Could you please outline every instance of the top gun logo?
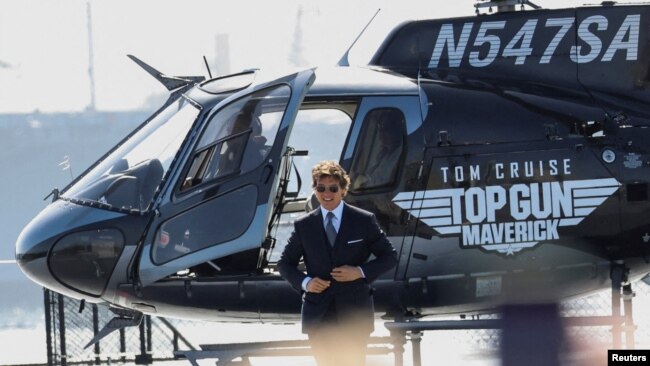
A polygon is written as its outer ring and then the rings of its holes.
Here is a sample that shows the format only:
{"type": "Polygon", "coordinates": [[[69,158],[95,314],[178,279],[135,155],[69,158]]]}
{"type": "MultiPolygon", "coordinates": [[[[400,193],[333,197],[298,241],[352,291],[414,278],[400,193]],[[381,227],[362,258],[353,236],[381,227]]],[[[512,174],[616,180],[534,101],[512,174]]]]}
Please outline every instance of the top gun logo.
{"type": "Polygon", "coordinates": [[[619,188],[620,184],[615,178],[572,180],[560,182],[552,182],[515,184],[507,188],[498,185],[481,187],[444,189],[399,193],[392,201],[431,227],[441,235],[459,235],[462,247],[481,246],[483,249],[511,255],[525,248],[531,248],[539,242],[560,239],[558,228],[577,225],[591,213],[619,188]],[[509,214],[513,221],[501,222],[496,220],[497,212],[509,214]]]}
{"type": "Polygon", "coordinates": [[[499,57],[513,57],[516,65],[524,65],[528,57],[535,55],[540,64],[549,64],[556,53],[562,40],[575,34],[583,45],[573,44],[569,50],[561,50],[561,53],[569,54],[571,61],[580,64],[592,62],[600,56],[600,62],[610,62],[618,51],[625,54],[626,61],[637,61],[640,27],[640,14],[627,15],[618,28],[610,42],[611,33],[603,34],[609,29],[616,29],[605,16],[595,15],[585,18],[577,26],[575,17],[541,19],[528,19],[511,39],[502,39],[502,32],[509,27],[506,20],[481,22],[476,32],[474,22],[463,23],[459,36],[454,37],[454,24],[442,24],[429,63],[429,68],[434,69],[438,67],[446,48],[449,67],[458,69],[465,58],[466,50],[471,48],[467,60],[472,67],[487,67],[499,57]],[[536,31],[542,28],[556,30],[553,37],[542,40],[548,32],[543,30],[543,35],[536,35],[536,31]],[[509,42],[502,48],[502,42],[509,42]],[[474,34],[473,42],[470,36],[474,34]],[[575,26],[577,30],[570,30],[575,26]]]}

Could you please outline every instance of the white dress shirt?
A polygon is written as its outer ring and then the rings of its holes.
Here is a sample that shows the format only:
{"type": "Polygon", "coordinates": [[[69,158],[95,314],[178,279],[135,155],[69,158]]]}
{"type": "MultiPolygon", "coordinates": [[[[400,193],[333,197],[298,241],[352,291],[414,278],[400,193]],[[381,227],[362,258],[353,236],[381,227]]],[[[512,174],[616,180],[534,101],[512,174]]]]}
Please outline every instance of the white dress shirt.
{"type": "MultiPolygon", "coordinates": [[[[344,204],[342,200],[335,209],[331,211],[334,214],[334,218],[332,218],[332,224],[338,234],[341,223],[344,204]]],[[[321,205],[320,208],[323,218],[323,227],[325,228],[327,224],[327,215],[330,211],[326,210],[321,205]]],[[[307,285],[312,278],[311,276],[306,276],[302,283],[302,289],[307,292],[307,285]]],[[[361,275],[365,278],[365,275],[360,267],[356,267],[361,271],[361,275]]]]}
{"type": "MultiPolygon", "coordinates": [[[[342,200],[337,207],[333,210],[331,212],[334,214],[334,218],[332,220],[333,225],[337,233],[338,233],[340,226],[342,217],[343,209],[344,205],[342,200]]],[[[323,227],[326,228],[328,219],[327,218],[327,214],[331,211],[326,210],[321,205],[320,208],[323,218],[323,227]]]]}

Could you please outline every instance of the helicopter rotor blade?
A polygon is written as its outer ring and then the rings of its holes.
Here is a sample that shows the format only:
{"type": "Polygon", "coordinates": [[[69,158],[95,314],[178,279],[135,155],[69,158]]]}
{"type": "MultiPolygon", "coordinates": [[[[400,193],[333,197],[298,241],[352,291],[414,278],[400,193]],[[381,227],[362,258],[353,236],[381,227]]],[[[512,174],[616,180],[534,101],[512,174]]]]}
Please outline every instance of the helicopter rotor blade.
{"type": "Polygon", "coordinates": [[[202,76],[185,76],[181,77],[173,76],[168,76],[157,70],[135,56],[131,55],[126,55],[162,84],[170,91],[180,88],[189,84],[201,82],[206,79],[202,76]]]}

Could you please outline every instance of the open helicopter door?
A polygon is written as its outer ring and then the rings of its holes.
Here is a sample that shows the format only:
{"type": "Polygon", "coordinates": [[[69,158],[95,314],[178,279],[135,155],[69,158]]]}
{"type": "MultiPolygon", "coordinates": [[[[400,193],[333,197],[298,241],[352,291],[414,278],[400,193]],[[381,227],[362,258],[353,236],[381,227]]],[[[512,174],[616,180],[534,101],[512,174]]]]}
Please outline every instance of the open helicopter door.
{"type": "Polygon", "coordinates": [[[235,270],[255,270],[273,208],[273,203],[278,187],[278,172],[296,114],[309,87],[315,78],[313,70],[309,70],[253,87],[234,94],[201,115],[195,140],[181,158],[165,189],[161,202],[143,243],[138,266],[138,285],[143,287],[176,273],[196,266],[209,264],[216,273],[230,273],[235,270]]]}

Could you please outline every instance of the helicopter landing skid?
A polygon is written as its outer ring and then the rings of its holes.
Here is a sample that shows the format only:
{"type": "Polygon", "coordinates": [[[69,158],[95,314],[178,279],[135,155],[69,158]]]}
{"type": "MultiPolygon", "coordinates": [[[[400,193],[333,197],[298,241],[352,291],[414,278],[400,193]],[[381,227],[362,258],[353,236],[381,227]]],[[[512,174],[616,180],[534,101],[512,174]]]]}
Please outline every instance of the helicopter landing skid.
{"type": "MultiPolygon", "coordinates": [[[[194,366],[199,366],[196,360],[205,359],[217,359],[216,366],[230,366],[235,365],[250,366],[250,357],[279,357],[308,356],[312,355],[308,340],[286,340],[283,341],[254,342],[200,345],[201,350],[183,350],[174,352],[175,358],[185,358],[194,366]],[[233,361],[238,358],[242,359],[239,361],[233,361]]],[[[397,352],[403,352],[403,343],[397,344],[404,339],[389,337],[371,337],[369,341],[368,354],[387,354],[397,352]]]]}

